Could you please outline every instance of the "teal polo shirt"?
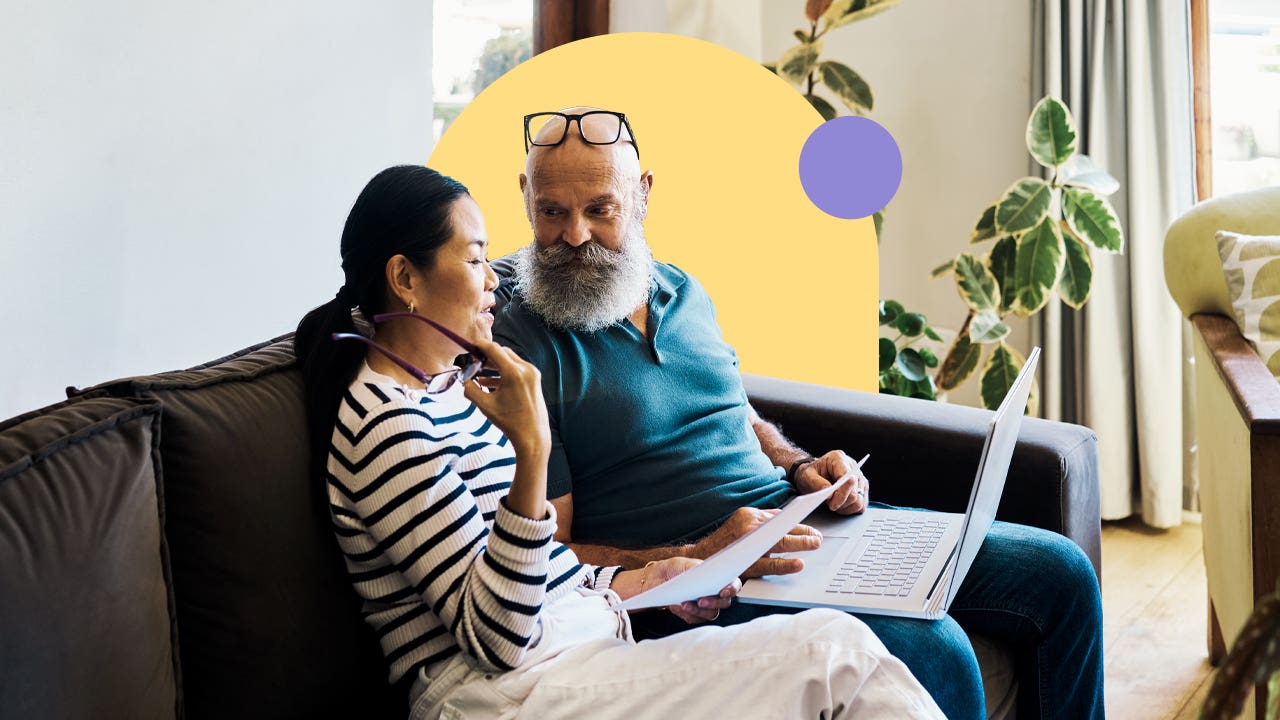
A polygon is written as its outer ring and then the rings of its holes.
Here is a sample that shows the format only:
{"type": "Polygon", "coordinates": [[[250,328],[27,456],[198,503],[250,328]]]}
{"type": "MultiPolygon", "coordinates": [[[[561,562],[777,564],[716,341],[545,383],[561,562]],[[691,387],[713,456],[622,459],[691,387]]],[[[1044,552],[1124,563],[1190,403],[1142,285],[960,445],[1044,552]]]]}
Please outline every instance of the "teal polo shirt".
{"type": "Polygon", "coordinates": [[[496,317],[494,340],[511,348],[540,369],[550,420],[552,443],[547,492],[552,499],[572,492],[574,509],[572,533],[574,541],[628,547],[647,547],[695,540],[711,533],[739,506],[778,507],[793,493],[789,483],[763,452],[749,422],[749,407],[734,350],[723,340],[709,296],[695,279],[673,266],[655,262],[655,286],[650,296],[647,338],[628,319],[595,333],[550,329],[515,294],[496,317]]]}

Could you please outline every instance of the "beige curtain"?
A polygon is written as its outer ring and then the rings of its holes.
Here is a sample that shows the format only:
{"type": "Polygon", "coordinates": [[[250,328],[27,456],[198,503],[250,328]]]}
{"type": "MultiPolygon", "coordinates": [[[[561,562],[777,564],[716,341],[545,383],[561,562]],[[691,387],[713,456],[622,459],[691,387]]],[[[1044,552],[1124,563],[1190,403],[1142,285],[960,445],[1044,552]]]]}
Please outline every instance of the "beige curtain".
{"type": "Polygon", "coordinates": [[[1066,101],[1078,123],[1080,149],[1119,179],[1122,189],[1111,198],[1127,235],[1125,253],[1118,256],[1095,254],[1095,276],[1090,302],[1079,312],[1057,305],[1044,312],[1039,330],[1046,355],[1043,378],[1046,416],[1086,424],[1099,434],[1102,518],[1119,519],[1139,511],[1144,522],[1159,528],[1180,524],[1185,498],[1194,498],[1193,464],[1183,455],[1193,428],[1184,426],[1187,391],[1185,364],[1187,341],[1184,325],[1163,281],[1162,240],[1170,222],[1194,203],[1194,155],[1188,6],[1177,0],[1041,0],[1034,16],[1033,77],[1037,95],[1056,95],[1066,101]]]}

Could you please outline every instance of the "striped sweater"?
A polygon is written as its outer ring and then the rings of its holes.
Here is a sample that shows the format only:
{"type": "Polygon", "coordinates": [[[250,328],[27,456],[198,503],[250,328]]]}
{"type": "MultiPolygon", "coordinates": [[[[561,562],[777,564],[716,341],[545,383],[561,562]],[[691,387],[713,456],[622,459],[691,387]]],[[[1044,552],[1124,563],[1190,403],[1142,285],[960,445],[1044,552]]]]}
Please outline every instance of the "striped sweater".
{"type": "Polygon", "coordinates": [[[331,516],[351,580],[362,599],[364,617],[377,633],[390,667],[391,683],[464,651],[486,668],[502,671],[517,667],[540,631],[537,619],[542,608],[582,586],[605,589],[618,569],[582,566],[568,548],[552,540],[556,518],[533,520],[511,512],[504,501],[514,473],[515,455],[506,437],[463,395],[460,384],[437,396],[409,390],[364,365],[340,405],[328,460],[328,495],[331,516]]]}

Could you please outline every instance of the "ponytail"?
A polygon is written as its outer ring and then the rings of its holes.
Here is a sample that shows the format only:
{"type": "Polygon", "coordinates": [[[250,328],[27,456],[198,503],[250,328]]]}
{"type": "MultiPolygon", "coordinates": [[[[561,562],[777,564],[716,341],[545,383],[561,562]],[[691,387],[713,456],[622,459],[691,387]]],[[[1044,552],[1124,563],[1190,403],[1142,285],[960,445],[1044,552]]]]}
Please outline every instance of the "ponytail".
{"type": "Polygon", "coordinates": [[[324,477],[330,440],[342,395],[355,377],[364,355],[364,346],[354,342],[336,342],[330,337],[335,333],[357,333],[358,329],[353,319],[351,306],[344,301],[340,291],[339,296],[307,313],[299,323],[294,340],[295,350],[304,381],[307,421],[311,450],[310,456],[313,475],[324,477]]]}

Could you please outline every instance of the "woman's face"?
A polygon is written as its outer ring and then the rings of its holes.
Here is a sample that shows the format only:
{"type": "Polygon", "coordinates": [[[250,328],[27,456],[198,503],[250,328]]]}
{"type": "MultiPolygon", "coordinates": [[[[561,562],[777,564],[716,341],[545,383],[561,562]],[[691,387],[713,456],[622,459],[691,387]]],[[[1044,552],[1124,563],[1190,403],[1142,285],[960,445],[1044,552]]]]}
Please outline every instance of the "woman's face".
{"type": "Polygon", "coordinates": [[[433,266],[425,274],[425,283],[417,295],[419,312],[467,339],[492,339],[493,310],[498,278],[487,262],[487,238],[483,218],[477,204],[467,195],[453,201],[450,216],[454,234],[437,252],[433,266]]]}

